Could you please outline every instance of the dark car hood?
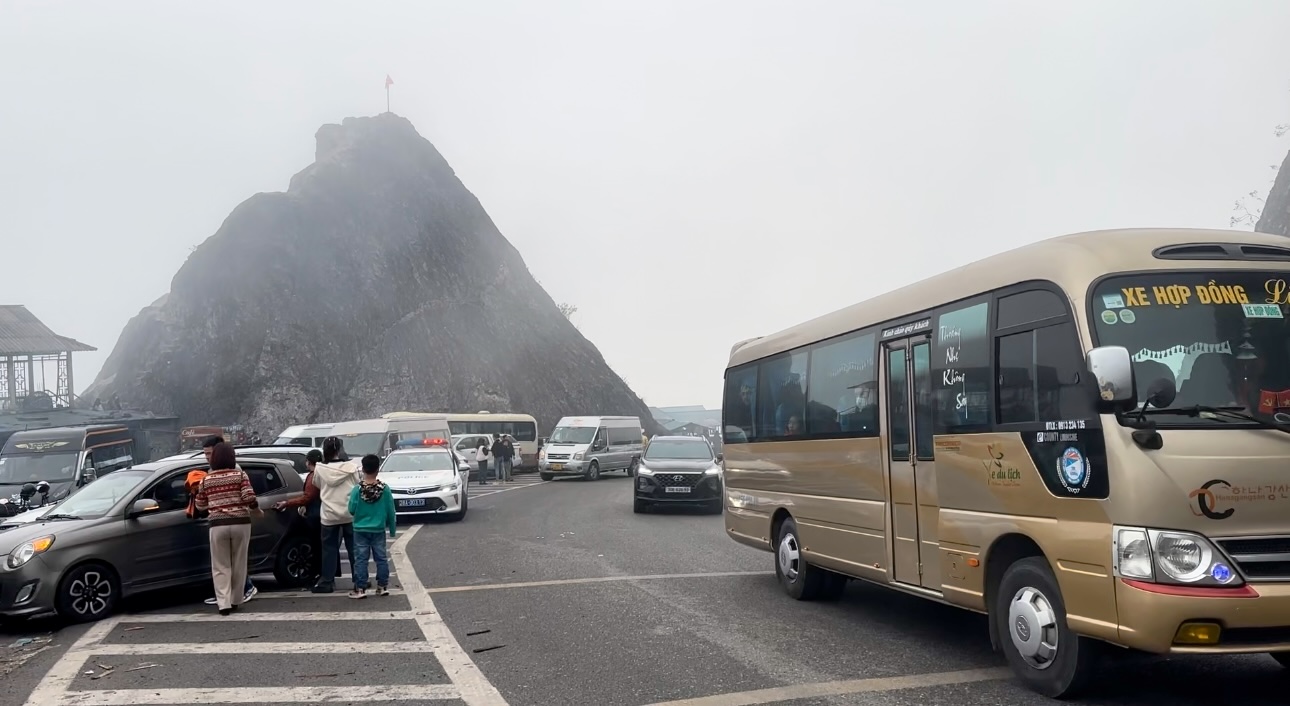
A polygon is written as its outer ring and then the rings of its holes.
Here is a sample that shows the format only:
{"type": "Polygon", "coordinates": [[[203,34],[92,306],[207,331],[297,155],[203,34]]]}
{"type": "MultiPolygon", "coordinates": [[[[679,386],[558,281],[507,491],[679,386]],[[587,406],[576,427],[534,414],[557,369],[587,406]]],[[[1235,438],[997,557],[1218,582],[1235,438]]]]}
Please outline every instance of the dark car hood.
{"type": "Polygon", "coordinates": [[[0,557],[6,556],[19,546],[29,540],[51,534],[60,535],[65,535],[92,524],[98,520],[55,520],[51,521],[37,521],[24,524],[8,529],[0,530],[0,557]]]}
{"type": "Polygon", "coordinates": [[[700,460],[656,460],[642,459],[641,464],[651,470],[658,472],[702,472],[714,466],[716,462],[712,459],[700,460]]]}

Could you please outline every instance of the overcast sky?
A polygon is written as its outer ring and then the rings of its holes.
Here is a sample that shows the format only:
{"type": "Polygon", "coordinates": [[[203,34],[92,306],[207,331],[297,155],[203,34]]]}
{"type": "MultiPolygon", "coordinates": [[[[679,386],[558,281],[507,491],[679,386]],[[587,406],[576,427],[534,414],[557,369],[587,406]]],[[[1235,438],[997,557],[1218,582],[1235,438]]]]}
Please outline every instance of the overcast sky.
{"type": "Polygon", "coordinates": [[[1290,2],[962,2],[559,1],[177,3],[10,1],[0,5],[0,236],[5,250],[0,302],[25,304],[56,331],[99,347],[76,361],[77,389],[89,385],[128,319],[163,294],[191,248],[213,234],[233,207],[255,192],[285,190],[290,176],[312,162],[318,126],[385,110],[384,76],[393,77],[392,105],[440,149],[555,299],[579,306],[574,321],[650,405],[719,404],[722,371],[733,342],[770,332],[1001,250],[1066,232],[1124,226],[1227,227],[1235,199],[1252,190],[1266,191],[1290,140],[1273,137],[1273,127],[1290,119],[1290,2]]]}

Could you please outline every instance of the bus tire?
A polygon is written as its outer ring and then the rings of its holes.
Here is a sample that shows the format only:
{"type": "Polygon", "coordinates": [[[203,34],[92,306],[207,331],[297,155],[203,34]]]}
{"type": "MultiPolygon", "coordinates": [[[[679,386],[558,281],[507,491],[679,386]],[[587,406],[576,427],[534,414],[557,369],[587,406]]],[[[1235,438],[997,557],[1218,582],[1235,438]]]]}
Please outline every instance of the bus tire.
{"type": "Polygon", "coordinates": [[[1275,652],[1273,653],[1269,653],[1270,658],[1271,657],[1285,668],[1290,669],[1290,652],[1275,652]]]}
{"type": "Polygon", "coordinates": [[[776,542],[775,563],[777,578],[787,594],[797,600],[806,601],[835,599],[841,595],[846,583],[846,578],[838,574],[810,564],[802,556],[797,526],[793,518],[789,517],[781,523],[776,542]]]}
{"type": "Polygon", "coordinates": [[[1062,699],[1076,696],[1087,684],[1097,668],[1099,645],[1093,640],[1078,636],[1068,627],[1063,599],[1058,585],[1046,558],[1033,556],[1016,561],[1006,569],[996,592],[990,618],[996,625],[1003,651],[1014,674],[1030,689],[1049,698],[1062,699]]]}

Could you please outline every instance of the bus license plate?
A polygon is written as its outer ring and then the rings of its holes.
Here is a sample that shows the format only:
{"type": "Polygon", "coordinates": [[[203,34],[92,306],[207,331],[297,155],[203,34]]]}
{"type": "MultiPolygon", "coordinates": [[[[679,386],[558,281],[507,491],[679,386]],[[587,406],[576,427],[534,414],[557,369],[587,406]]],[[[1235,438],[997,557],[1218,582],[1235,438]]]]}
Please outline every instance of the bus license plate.
{"type": "Polygon", "coordinates": [[[398,500],[398,507],[423,507],[426,503],[425,499],[407,499],[405,500],[398,500]]]}
{"type": "Polygon", "coordinates": [[[668,493],[687,493],[691,492],[691,488],[683,486],[669,486],[671,487],[666,487],[665,492],[668,493]]]}
{"type": "Polygon", "coordinates": [[[563,470],[564,464],[550,464],[549,468],[553,471],[559,471],[563,470]]]}

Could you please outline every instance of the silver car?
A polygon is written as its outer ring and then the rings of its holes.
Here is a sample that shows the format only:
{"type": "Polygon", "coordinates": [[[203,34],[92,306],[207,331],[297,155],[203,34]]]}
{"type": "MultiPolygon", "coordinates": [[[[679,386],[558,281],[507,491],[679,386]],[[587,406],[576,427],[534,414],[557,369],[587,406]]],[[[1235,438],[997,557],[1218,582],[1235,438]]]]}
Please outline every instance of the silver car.
{"type": "MultiPolygon", "coordinates": [[[[72,622],[96,621],[113,613],[120,599],[142,591],[211,581],[207,520],[188,519],[187,473],[207,467],[203,458],[162,461],[115,471],[83,487],[34,522],[0,532],[0,617],[32,616],[53,612],[72,622]]],[[[288,460],[239,456],[238,463],[250,478],[265,514],[253,520],[249,561],[252,573],[272,572],[280,585],[298,587],[309,585],[316,576],[313,541],[303,519],[296,512],[275,512],[272,504],[301,494],[304,482],[288,460]]]]}

